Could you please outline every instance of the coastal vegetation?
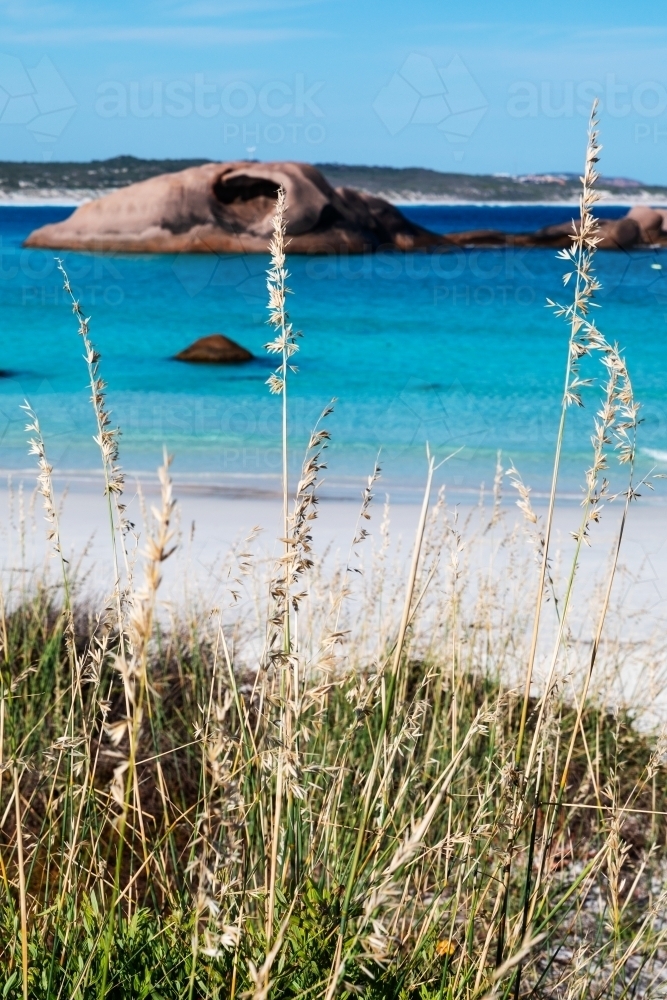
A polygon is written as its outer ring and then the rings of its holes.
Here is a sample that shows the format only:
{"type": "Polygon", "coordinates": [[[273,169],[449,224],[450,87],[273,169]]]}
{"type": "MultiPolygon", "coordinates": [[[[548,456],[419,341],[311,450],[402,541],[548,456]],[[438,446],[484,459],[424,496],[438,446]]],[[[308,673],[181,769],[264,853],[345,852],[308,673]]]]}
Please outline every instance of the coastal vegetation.
{"type": "MultiPolygon", "coordinates": [[[[576,203],[579,195],[579,177],[571,174],[505,175],[442,172],[425,168],[400,168],[330,163],[315,164],[333,187],[352,187],[394,201],[532,202],[576,203]]],[[[59,193],[99,195],[143,180],[207,163],[207,159],[145,159],[132,156],[119,156],[105,160],[96,160],[85,163],[60,161],[40,162],[0,161],[0,195],[47,196],[59,193]]],[[[623,178],[603,178],[599,186],[608,195],[622,202],[628,198],[649,203],[653,200],[663,203],[667,195],[667,187],[623,178]]]]}
{"type": "Polygon", "coordinates": [[[282,413],[282,538],[278,560],[263,558],[252,534],[228,554],[225,602],[164,609],[159,600],[164,567],[179,542],[168,455],[160,471],[161,496],[140,530],[128,522],[119,449],[88,317],[60,263],[84,352],[105,486],[114,574],[101,604],[88,596],[62,534],[48,440],[28,403],[24,409],[57,572],[8,578],[0,607],[0,996],[8,998],[355,998],[405,1000],[481,1000],[488,997],[665,997],[667,956],[667,736],[644,710],[659,699],[664,648],[628,632],[612,588],[627,517],[653,480],[636,481],[635,461],[640,412],[624,356],[598,327],[595,300],[597,122],[592,115],[580,194],[581,222],[563,251],[566,303],[549,302],[563,329],[564,388],[554,428],[555,450],[550,502],[540,516],[517,469],[498,465],[493,492],[467,520],[449,508],[443,491],[432,497],[435,470],[450,456],[427,454],[426,482],[411,552],[396,560],[388,544],[390,511],[375,512],[380,468],[374,468],[363,491],[356,532],[340,567],[319,556],[314,541],[320,483],[335,403],[326,403],[306,447],[299,481],[288,482],[290,394],[301,338],[289,320],[285,192],[278,192],[268,274],[270,353],[277,363],[267,385],[282,413]],[[569,410],[596,397],[588,464],[569,564],[559,564],[553,534],[561,451],[569,410]],[[581,586],[581,560],[612,503],[621,510],[607,574],[597,587],[581,586]],[[646,704],[624,701],[618,679],[640,670],[646,704]],[[505,479],[517,493],[521,521],[509,519],[501,500],[505,479]],[[382,518],[378,544],[371,549],[367,521],[382,518]]]}

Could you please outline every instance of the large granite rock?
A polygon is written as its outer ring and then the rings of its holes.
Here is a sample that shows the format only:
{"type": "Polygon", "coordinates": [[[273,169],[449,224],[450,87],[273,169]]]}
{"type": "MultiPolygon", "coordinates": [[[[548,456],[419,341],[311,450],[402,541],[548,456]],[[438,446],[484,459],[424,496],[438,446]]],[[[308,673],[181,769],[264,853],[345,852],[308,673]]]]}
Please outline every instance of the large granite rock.
{"type": "Polygon", "coordinates": [[[82,206],[63,222],[46,225],[30,234],[25,246],[75,250],[156,253],[266,253],[272,230],[272,218],[279,186],[286,188],[288,231],[290,253],[359,253],[387,246],[407,250],[444,244],[447,240],[407,220],[397,208],[380,198],[349,188],[332,188],[322,174],[311,165],[293,162],[260,163],[242,162],[212,163],[157,177],[128,186],[82,206]]]}
{"type": "Polygon", "coordinates": [[[628,213],[626,218],[634,220],[639,226],[641,230],[642,243],[653,243],[660,242],[667,234],[667,210],[654,209],[647,206],[634,206],[628,213]]]}
{"type": "MultiPolygon", "coordinates": [[[[597,246],[601,249],[624,249],[629,248],[641,241],[641,227],[635,219],[627,216],[619,220],[600,220],[597,246]]],[[[542,244],[550,246],[566,247],[571,245],[573,232],[579,230],[579,223],[571,221],[563,224],[545,227],[531,235],[536,245],[542,244]]]]}
{"type": "Polygon", "coordinates": [[[221,334],[212,334],[199,339],[174,356],[176,360],[194,363],[221,364],[237,364],[252,360],[253,356],[247,349],[221,334]]]}

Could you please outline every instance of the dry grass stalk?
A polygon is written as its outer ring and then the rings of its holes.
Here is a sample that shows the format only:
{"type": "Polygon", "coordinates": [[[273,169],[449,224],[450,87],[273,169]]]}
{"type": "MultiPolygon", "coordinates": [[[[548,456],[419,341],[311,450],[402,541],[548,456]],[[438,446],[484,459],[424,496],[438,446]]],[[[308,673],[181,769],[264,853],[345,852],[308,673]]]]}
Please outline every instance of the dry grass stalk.
{"type": "Polygon", "coordinates": [[[521,757],[536,653],[538,648],[540,621],[547,569],[567,409],[571,404],[580,402],[579,390],[586,383],[579,378],[578,361],[585,351],[577,338],[587,318],[592,297],[599,286],[592,272],[592,259],[598,240],[598,225],[592,210],[598,199],[595,184],[597,178],[596,165],[598,161],[597,100],[593,104],[589,125],[587,149],[580,201],[580,220],[578,228],[573,224],[572,250],[561,253],[575,268],[564,277],[565,284],[574,273],[575,281],[573,304],[564,308],[556,307],[556,314],[564,317],[569,322],[569,341],[560,419],[556,442],[552,480],[544,536],[544,546],[536,599],[530,647],[526,671],[521,721],[517,743],[515,759],[518,767],[521,757]]]}
{"type": "MultiPolygon", "coordinates": [[[[8,1000],[27,982],[37,999],[130,993],[207,1000],[352,995],[478,1000],[485,996],[659,997],[664,990],[667,878],[663,848],[665,744],[635,730],[625,708],[613,715],[604,700],[616,696],[600,682],[626,665],[627,645],[606,630],[618,622],[609,580],[592,603],[594,644],[584,646],[575,625],[569,566],[561,582],[556,558],[531,506],[529,489],[512,466],[510,473],[533,542],[523,550],[521,530],[502,517],[499,458],[490,512],[481,503],[468,519],[448,510],[443,491],[431,506],[432,458],[409,565],[391,561],[386,508],[379,552],[362,565],[359,554],[377,475],[369,477],[349,558],[332,576],[315,554],[312,533],[327,434],[318,423],[310,438],[291,513],[287,503],[287,381],[292,335],[286,313],[284,194],[278,201],[269,285],[279,367],[273,384],[283,396],[283,555],[277,568],[254,559],[248,542],[229,555],[224,607],[192,611],[161,626],[156,611],[163,564],[174,548],[174,504],[167,460],[160,473],[162,499],[146,539],[144,583],[125,599],[124,651],[115,648],[101,618],[77,619],[84,682],[77,700],[53,692],[68,666],[53,619],[53,587],[6,617],[0,712],[0,771],[14,767],[14,788],[0,785],[0,874],[7,904],[0,912],[0,961],[10,969],[8,1000]],[[563,591],[553,625],[554,673],[524,718],[522,696],[535,612],[522,598],[536,549],[544,586],[563,591]],[[516,746],[520,739],[530,748],[517,771],[516,746]],[[122,696],[110,687],[113,676],[122,678],[122,696]],[[557,673],[565,655],[571,676],[557,673]],[[59,771],[64,751],[71,766],[59,771]]],[[[605,367],[606,383],[595,425],[574,563],[613,494],[606,480],[614,451],[630,476],[624,509],[636,495],[633,474],[637,408],[622,357],[583,313],[587,296],[575,296],[576,324],[564,406],[575,402],[584,385],[576,364],[588,353],[605,367]]],[[[574,252],[582,290],[595,288],[591,259],[574,252]]],[[[654,663],[666,656],[664,641],[632,652],[654,663]]],[[[595,224],[586,222],[584,255],[592,251],[595,224]]],[[[622,529],[611,558],[615,569],[622,529]]]]}
{"type": "Polygon", "coordinates": [[[16,830],[20,908],[21,934],[21,962],[23,999],[28,1000],[28,982],[29,972],[28,939],[27,902],[22,823],[20,793],[20,786],[17,767],[15,764],[12,768],[14,787],[14,796],[16,820],[16,830]]]}
{"type": "Polygon", "coordinates": [[[119,899],[123,852],[130,802],[134,800],[133,816],[138,821],[145,862],[149,861],[139,787],[137,780],[137,752],[140,733],[144,717],[145,703],[149,696],[148,679],[149,650],[154,631],[157,594],[162,578],[162,564],[175,552],[173,522],[175,504],[169,470],[171,459],[165,452],[163,464],[158,472],[161,489],[161,503],[159,508],[152,508],[155,526],[147,535],[144,552],[144,580],[142,588],[132,595],[127,630],[128,656],[121,652],[115,656],[115,667],[122,680],[127,712],[127,717],[105,724],[105,730],[114,745],[119,746],[127,737],[127,750],[115,768],[110,790],[110,798],[121,810],[115,821],[118,832],[118,845],[115,875],[109,910],[108,928],[103,959],[103,988],[105,988],[117,907],[119,899]]]}
{"type": "Polygon", "coordinates": [[[272,942],[273,936],[278,858],[284,794],[285,761],[282,747],[291,740],[291,721],[289,712],[290,692],[290,673],[284,668],[292,653],[288,567],[290,556],[289,529],[289,508],[288,403],[288,370],[297,371],[289,362],[298,349],[295,334],[287,312],[286,298],[290,291],[287,285],[289,274],[286,267],[286,195],[282,186],[278,192],[273,221],[273,234],[270,244],[271,266],[267,273],[267,286],[269,294],[269,323],[277,333],[274,339],[266,345],[267,352],[281,356],[281,366],[270,376],[268,383],[271,393],[281,396],[282,410],[282,473],[284,554],[282,580],[275,586],[275,594],[278,600],[282,631],[281,661],[279,666],[280,682],[281,716],[278,733],[279,749],[277,754],[273,828],[267,902],[266,927],[267,942],[272,942]]]}
{"type": "Polygon", "coordinates": [[[122,607],[122,591],[117,548],[119,537],[129,586],[131,576],[124,536],[133,526],[125,516],[125,507],[121,499],[124,487],[124,474],[119,464],[119,443],[120,429],[112,427],[111,416],[106,403],[106,384],[100,375],[99,367],[100,355],[93,346],[89,334],[90,318],[85,316],[75,296],[62,260],[56,257],[58,268],[63,277],[63,289],[70,298],[73,312],[77,320],[79,333],[84,346],[84,359],[87,365],[91,395],[90,399],[94,411],[97,429],[94,440],[100,450],[108,508],[113,562],[115,579],[113,592],[116,605],[119,645],[122,656],[124,627],[122,607]]]}

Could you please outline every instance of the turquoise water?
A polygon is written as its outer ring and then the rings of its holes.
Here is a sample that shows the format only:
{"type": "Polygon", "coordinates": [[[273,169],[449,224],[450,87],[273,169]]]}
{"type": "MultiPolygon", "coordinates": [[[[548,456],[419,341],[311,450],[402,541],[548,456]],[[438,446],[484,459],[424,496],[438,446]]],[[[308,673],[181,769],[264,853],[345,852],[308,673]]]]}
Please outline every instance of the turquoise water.
{"type": "MultiPolygon", "coordinates": [[[[544,307],[546,297],[562,298],[562,265],[551,250],[463,251],[452,253],[385,254],[345,258],[291,257],[291,316],[303,335],[296,374],[290,381],[292,439],[296,456],[321,408],[334,396],[338,401],[330,419],[329,490],[346,492],[371,470],[378,450],[386,479],[393,489],[410,491],[423,478],[425,441],[439,457],[461,447],[444,478],[463,492],[491,483],[498,448],[539,492],[548,482],[564,368],[567,331],[544,307]]],[[[264,257],[164,256],[96,256],[63,252],[72,283],[91,321],[91,335],[100,353],[114,419],[122,426],[122,463],[129,469],[155,468],[164,443],[175,456],[175,471],[194,480],[271,486],[279,467],[279,404],[264,385],[271,367],[262,349],[270,334],[265,324],[264,257]],[[251,364],[232,368],[187,366],[169,358],[196,338],[217,331],[232,337],[258,356],[251,364]]],[[[7,376],[0,379],[0,468],[14,469],[28,466],[20,403],[26,396],[39,414],[56,468],[84,471],[97,466],[81,346],[51,252],[21,249],[21,242],[34,227],[65,217],[72,209],[0,207],[0,368],[7,376]]],[[[629,253],[599,252],[597,259],[602,284],[600,326],[623,345],[645,418],[640,433],[646,462],[667,463],[667,254],[648,250],[629,253]]],[[[572,209],[552,207],[415,206],[405,213],[438,231],[485,227],[525,230],[570,218],[572,209]]],[[[588,392],[586,411],[572,414],[565,447],[564,487],[576,491],[588,458],[589,420],[594,413],[595,392],[588,392]]]]}

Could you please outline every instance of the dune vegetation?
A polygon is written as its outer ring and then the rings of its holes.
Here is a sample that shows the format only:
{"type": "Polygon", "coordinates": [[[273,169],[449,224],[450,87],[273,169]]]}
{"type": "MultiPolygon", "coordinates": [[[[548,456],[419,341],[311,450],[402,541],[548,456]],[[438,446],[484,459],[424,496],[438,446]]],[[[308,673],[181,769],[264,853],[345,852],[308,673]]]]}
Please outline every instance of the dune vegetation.
{"type": "Polygon", "coordinates": [[[563,258],[567,304],[549,303],[564,329],[562,406],[554,421],[555,453],[551,500],[539,517],[517,469],[508,470],[522,516],[515,523],[501,502],[502,465],[491,496],[466,523],[431,486],[440,457],[428,456],[427,480],[411,553],[394,560],[388,545],[388,513],[375,512],[376,467],[363,492],[356,534],[338,569],[318,556],[313,537],[332,408],[327,405],[307,445],[300,479],[293,492],[288,481],[289,390],[300,340],[286,313],[287,281],[284,194],[278,195],[268,276],[271,352],[277,363],[268,385],[283,413],[283,535],[279,560],[266,560],[249,537],[228,556],[225,603],[166,612],[159,601],[163,567],[179,543],[168,456],[160,471],[161,497],[140,531],[128,523],[118,445],[87,317],[60,263],[86,358],[103,471],[115,578],[101,607],[90,601],[67,554],[47,444],[36,415],[26,403],[28,431],[46,517],[53,572],[5,579],[0,616],[0,992],[1,998],[317,998],[350,997],[434,1000],[492,997],[665,997],[667,969],[667,735],[639,721],[641,705],[619,702],[614,685],[620,670],[644,671],[646,697],[655,698],[664,650],[626,641],[612,589],[625,524],[640,488],[634,471],[639,409],[622,352],[605,339],[593,310],[595,294],[597,122],[592,114],[580,200],[582,217],[563,258]],[[560,454],[568,411],[599,393],[571,564],[555,567],[553,533],[560,454]],[[580,558],[611,501],[623,511],[606,578],[596,588],[577,589],[580,558]],[[378,543],[371,546],[367,526],[370,516],[383,518],[378,543]]]}

